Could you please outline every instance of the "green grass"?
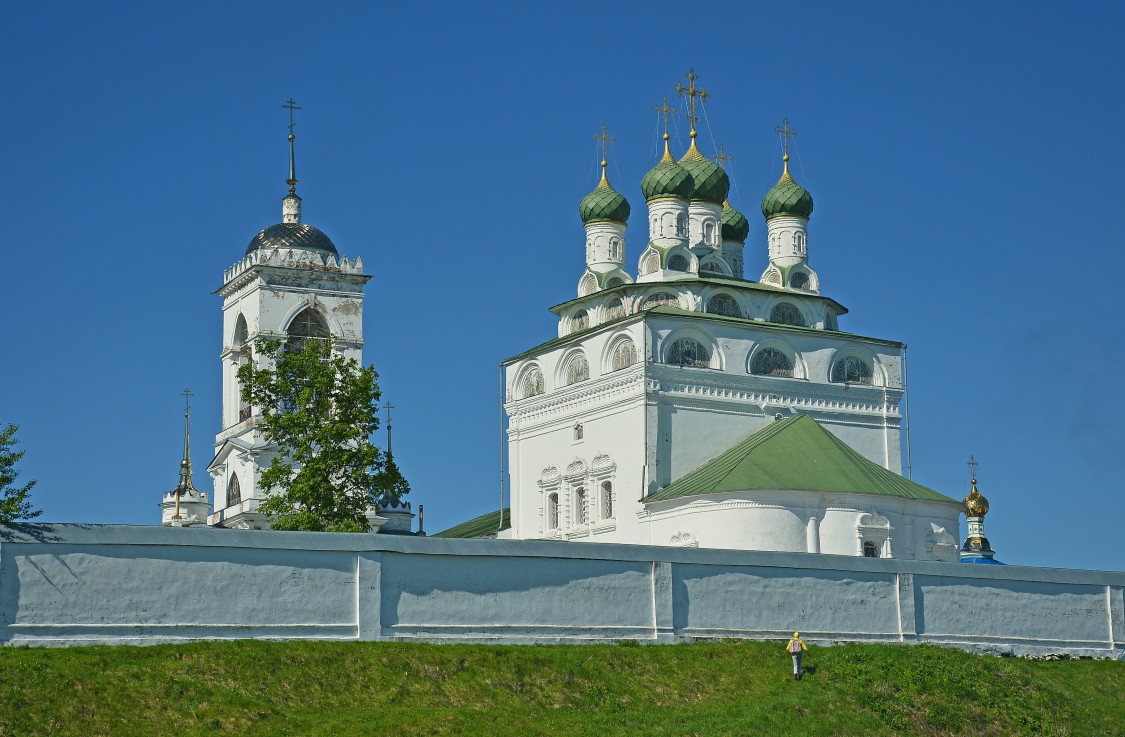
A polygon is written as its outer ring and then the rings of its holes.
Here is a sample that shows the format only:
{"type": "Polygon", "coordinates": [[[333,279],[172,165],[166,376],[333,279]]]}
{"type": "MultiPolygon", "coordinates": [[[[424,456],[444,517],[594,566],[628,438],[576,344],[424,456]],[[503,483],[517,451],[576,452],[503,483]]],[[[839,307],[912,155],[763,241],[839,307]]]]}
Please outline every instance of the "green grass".
{"type": "Polygon", "coordinates": [[[853,645],[813,649],[806,659],[810,672],[796,684],[782,643],[732,642],[670,646],[516,646],[234,641],[173,646],[48,649],[0,648],[0,735],[98,735],[159,737],[163,735],[392,735],[400,737],[419,735],[708,735],[1125,735],[1125,662],[1081,660],[1043,662],[980,656],[929,646],[853,645]]]}

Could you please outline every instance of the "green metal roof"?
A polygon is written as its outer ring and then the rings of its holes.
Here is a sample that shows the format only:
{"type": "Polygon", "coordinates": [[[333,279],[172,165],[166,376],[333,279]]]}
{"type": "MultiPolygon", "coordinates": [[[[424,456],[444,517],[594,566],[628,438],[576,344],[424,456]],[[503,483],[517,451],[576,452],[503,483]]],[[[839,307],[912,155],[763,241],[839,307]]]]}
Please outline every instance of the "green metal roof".
{"type": "Polygon", "coordinates": [[[435,534],[431,537],[444,538],[480,538],[495,535],[498,529],[507,529],[511,528],[510,517],[510,508],[506,507],[502,510],[490,512],[435,534]]]}
{"type": "Polygon", "coordinates": [[[603,178],[597,187],[582,199],[579,206],[579,214],[584,223],[588,224],[594,222],[612,222],[627,223],[630,212],[630,206],[625,197],[613,189],[603,174],[603,178]]]}
{"type": "Polygon", "coordinates": [[[645,499],[646,503],[688,496],[743,490],[802,490],[868,494],[955,503],[960,502],[905,478],[867,459],[824,428],[809,415],[801,414],[769,425],[645,499]]]}
{"type": "Polygon", "coordinates": [[[679,163],[690,174],[695,186],[690,199],[697,201],[706,201],[721,205],[726,199],[729,192],[730,182],[728,175],[719,165],[707,158],[700,152],[693,139],[692,144],[679,163]]]}
{"type": "Polygon", "coordinates": [[[728,201],[723,202],[721,234],[723,240],[730,240],[742,243],[745,243],[750,227],[748,220],[741,212],[731,206],[728,201]]]}
{"type": "Polygon", "coordinates": [[[768,220],[774,217],[785,216],[796,216],[809,218],[813,209],[813,201],[810,193],[792,179],[786,166],[785,172],[774,187],[764,196],[761,207],[764,216],[768,220]]]}
{"type": "Polygon", "coordinates": [[[646,173],[641,180],[641,190],[647,201],[663,197],[674,197],[687,200],[690,196],[695,186],[691,176],[685,168],[668,157],[646,173]]]}

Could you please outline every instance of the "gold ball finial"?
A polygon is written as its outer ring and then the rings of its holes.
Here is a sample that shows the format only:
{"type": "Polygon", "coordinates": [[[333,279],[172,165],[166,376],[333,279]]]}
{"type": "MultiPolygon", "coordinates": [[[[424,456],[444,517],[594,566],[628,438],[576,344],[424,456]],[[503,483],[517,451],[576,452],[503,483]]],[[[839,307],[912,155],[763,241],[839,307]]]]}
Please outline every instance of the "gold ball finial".
{"type": "Polygon", "coordinates": [[[783,156],[783,160],[784,162],[788,162],[790,157],[789,157],[788,153],[785,153],[783,156]]]}
{"type": "Polygon", "coordinates": [[[663,140],[668,141],[670,138],[669,134],[666,131],[663,135],[663,140]]]}
{"type": "Polygon", "coordinates": [[[692,129],[689,134],[692,139],[695,139],[697,136],[697,131],[693,129],[692,129]]]}

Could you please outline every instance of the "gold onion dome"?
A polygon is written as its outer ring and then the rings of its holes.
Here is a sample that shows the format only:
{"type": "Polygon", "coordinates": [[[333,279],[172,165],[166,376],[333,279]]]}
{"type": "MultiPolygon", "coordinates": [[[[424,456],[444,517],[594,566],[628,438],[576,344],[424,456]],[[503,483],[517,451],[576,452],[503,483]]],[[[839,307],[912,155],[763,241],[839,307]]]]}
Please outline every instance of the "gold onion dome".
{"type": "Polygon", "coordinates": [[[596,188],[582,199],[579,205],[579,214],[585,224],[600,222],[615,222],[626,224],[630,213],[630,206],[625,197],[612,188],[606,175],[606,160],[601,162],[602,170],[601,180],[596,188]]]}
{"type": "Polygon", "coordinates": [[[794,181],[789,173],[788,166],[789,157],[787,153],[783,156],[784,166],[784,171],[778,182],[764,197],[761,206],[762,212],[767,220],[782,216],[793,216],[809,218],[813,209],[813,200],[810,193],[794,181]]]}
{"type": "Polygon", "coordinates": [[[696,130],[691,133],[691,145],[679,163],[686,169],[693,179],[695,186],[690,198],[693,201],[704,201],[720,205],[726,200],[729,193],[730,183],[728,175],[720,166],[703,155],[696,145],[696,130]]]}
{"type": "Polygon", "coordinates": [[[743,213],[732,207],[728,201],[723,201],[721,236],[724,241],[735,241],[741,243],[745,243],[750,227],[748,220],[743,213]]]}
{"type": "Polygon", "coordinates": [[[648,171],[641,180],[641,190],[647,201],[665,198],[689,199],[695,187],[694,181],[687,169],[675,161],[670,152],[669,145],[669,135],[665,132],[664,137],[665,150],[662,158],[655,167],[648,171]]]}
{"type": "Polygon", "coordinates": [[[978,490],[976,484],[976,479],[972,479],[972,489],[963,501],[967,517],[983,517],[988,513],[989,507],[987,499],[978,490]]]}

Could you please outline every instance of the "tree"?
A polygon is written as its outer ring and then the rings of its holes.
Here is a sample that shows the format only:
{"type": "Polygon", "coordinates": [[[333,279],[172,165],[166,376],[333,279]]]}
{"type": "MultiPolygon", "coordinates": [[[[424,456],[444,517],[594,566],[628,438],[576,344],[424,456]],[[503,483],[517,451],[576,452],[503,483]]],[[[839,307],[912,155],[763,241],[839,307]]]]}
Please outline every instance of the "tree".
{"type": "Polygon", "coordinates": [[[0,523],[9,523],[22,519],[30,519],[40,515],[41,511],[33,508],[28,500],[29,492],[37,482],[33,479],[22,486],[15,486],[15,482],[20,473],[15,467],[26,452],[12,450],[16,444],[15,435],[19,425],[9,424],[0,433],[0,523]]]}
{"type": "Polygon", "coordinates": [[[388,497],[396,498],[410,489],[395,466],[369,439],[379,426],[378,401],[381,395],[374,366],[365,367],[332,351],[331,340],[311,338],[286,344],[276,339],[260,339],[256,344],[259,360],[241,365],[237,373],[242,399],[261,411],[256,424],[266,439],[278,446],[278,454],[261,476],[261,487],[269,491],[259,510],[276,518],[272,529],[367,532],[366,510],[388,497]]]}

